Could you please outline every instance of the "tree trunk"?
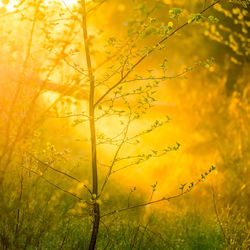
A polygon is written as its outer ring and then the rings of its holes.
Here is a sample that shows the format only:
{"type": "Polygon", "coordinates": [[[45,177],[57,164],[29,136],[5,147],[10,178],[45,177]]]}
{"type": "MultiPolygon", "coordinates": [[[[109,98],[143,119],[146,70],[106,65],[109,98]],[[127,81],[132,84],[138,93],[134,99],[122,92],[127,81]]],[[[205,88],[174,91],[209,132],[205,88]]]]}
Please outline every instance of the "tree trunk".
{"type": "Polygon", "coordinates": [[[99,229],[100,215],[100,208],[98,203],[95,203],[94,206],[93,210],[94,212],[94,220],[92,230],[91,240],[89,246],[89,250],[94,250],[95,248],[97,238],[99,229]]]}
{"type": "Polygon", "coordinates": [[[91,239],[89,246],[89,250],[95,249],[99,229],[100,217],[100,209],[99,204],[95,201],[98,196],[98,176],[97,169],[96,148],[96,144],[95,121],[94,114],[95,109],[94,104],[94,93],[95,89],[93,71],[91,63],[90,53],[89,48],[87,28],[86,21],[86,13],[85,0],[81,0],[82,8],[82,23],[83,35],[85,47],[85,53],[88,71],[89,83],[90,83],[89,106],[89,120],[90,124],[91,142],[91,157],[92,179],[92,194],[94,202],[93,206],[93,210],[94,218],[91,239]]]}

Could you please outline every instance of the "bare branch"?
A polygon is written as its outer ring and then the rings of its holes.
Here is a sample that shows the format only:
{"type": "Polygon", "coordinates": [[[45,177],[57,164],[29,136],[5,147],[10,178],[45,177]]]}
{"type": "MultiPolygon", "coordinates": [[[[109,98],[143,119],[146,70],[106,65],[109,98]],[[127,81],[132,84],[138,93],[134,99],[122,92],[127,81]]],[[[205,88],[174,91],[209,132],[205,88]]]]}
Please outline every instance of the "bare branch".
{"type": "Polygon", "coordinates": [[[87,74],[83,72],[83,71],[79,69],[74,65],[70,64],[66,59],[67,58],[63,58],[63,59],[68,66],[69,66],[79,73],[85,76],[86,78],[87,76],[87,74]]]}
{"type": "Polygon", "coordinates": [[[137,78],[129,80],[128,80],[121,82],[121,84],[123,83],[127,83],[137,81],[155,80],[161,80],[165,81],[163,80],[174,79],[182,76],[189,71],[186,70],[174,76],[168,76],[170,77],[165,76],[161,77],[153,77],[141,78],[137,78]]]}
{"type": "Polygon", "coordinates": [[[94,14],[93,13],[93,11],[98,9],[101,5],[107,1],[108,0],[103,0],[97,4],[95,4],[97,5],[89,9],[86,13],[88,15],[94,14]]]}
{"type": "Polygon", "coordinates": [[[113,167],[115,163],[119,153],[122,147],[125,142],[125,140],[127,136],[128,131],[131,120],[131,112],[125,129],[123,139],[117,149],[114,156],[111,164],[107,175],[101,189],[99,197],[101,195],[105,187],[112,172],[113,167]]]}
{"type": "Polygon", "coordinates": [[[25,8],[18,10],[13,11],[11,12],[7,12],[7,13],[0,16],[0,18],[1,18],[11,15],[17,14],[23,11],[28,9],[28,7],[25,7],[25,8]]]}
{"type": "Polygon", "coordinates": [[[114,76],[120,72],[118,71],[122,68],[121,67],[120,65],[117,69],[115,69],[113,73],[109,75],[103,80],[99,82],[96,83],[95,87],[97,87],[109,80],[114,76]]]}
{"type": "Polygon", "coordinates": [[[62,0],[63,3],[68,12],[72,15],[72,17],[80,22],[80,21],[76,15],[72,13],[72,12],[69,8],[68,6],[64,0],[62,0]]]}
{"type": "Polygon", "coordinates": [[[104,217],[118,213],[123,212],[128,210],[137,208],[142,207],[149,206],[147,205],[158,203],[164,201],[171,201],[169,200],[177,198],[189,192],[191,190],[186,190],[186,191],[176,195],[168,197],[168,198],[163,197],[163,198],[153,201],[140,204],[132,206],[131,206],[124,208],[112,211],[105,214],[101,215],[101,218],[104,217]]]}
{"type": "MultiPolygon", "coordinates": [[[[82,201],[84,200],[80,197],[79,197],[75,194],[68,191],[53,183],[49,180],[46,178],[41,174],[37,172],[36,171],[24,166],[22,166],[22,167],[31,172],[39,176],[45,181],[51,185],[64,192],[65,193],[66,193],[76,198],[81,201],[82,201]]],[[[86,202],[85,200],[84,202],[86,202]]]]}
{"type": "Polygon", "coordinates": [[[82,182],[78,179],[64,172],[53,167],[47,163],[42,161],[42,160],[39,159],[31,153],[27,151],[25,152],[38,162],[43,165],[49,168],[50,169],[55,171],[61,174],[67,176],[65,177],[69,177],[69,178],[78,182],[80,183],[82,182]]]}
{"type": "Polygon", "coordinates": [[[85,117],[89,119],[89,116],[84,114],[69,114],[71,115],[59,116],[47,116],[50,118],[64,118],[79,117],[85,117]]]}

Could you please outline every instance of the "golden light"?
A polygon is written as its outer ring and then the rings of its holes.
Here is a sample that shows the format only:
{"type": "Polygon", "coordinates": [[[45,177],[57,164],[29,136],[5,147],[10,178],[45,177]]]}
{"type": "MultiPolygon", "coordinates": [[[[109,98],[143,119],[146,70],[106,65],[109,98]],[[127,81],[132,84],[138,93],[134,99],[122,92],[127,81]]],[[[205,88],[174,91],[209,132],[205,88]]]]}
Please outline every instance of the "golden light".
{"type": "MultiPolygon", "coordinates": [[[[16,5],[21,1],[13,0],[3,0],[1,1],[0,2],[0,8],[5,8],[9,11],[13,11],[15,9],[15,5],[16,5]]],[[[77,0],[57,0],[62,3],[62,5],[66,7],[71,6],[77,3],[79,1],[77,0]]],[[[48,4],[52,3],[54,1],[50,0],[46,0],[45,3],[48,4]]],[[[90,0],[85,1],[87,2],[90,0]]]]}

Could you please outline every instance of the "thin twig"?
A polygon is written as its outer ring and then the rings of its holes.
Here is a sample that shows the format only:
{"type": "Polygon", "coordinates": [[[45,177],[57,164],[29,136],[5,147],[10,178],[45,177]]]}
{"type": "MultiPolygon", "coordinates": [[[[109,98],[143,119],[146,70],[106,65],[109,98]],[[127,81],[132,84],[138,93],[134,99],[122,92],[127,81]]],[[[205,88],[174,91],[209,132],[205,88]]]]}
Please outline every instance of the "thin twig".
{"type": "Polygon", "coordinates": [[[100,2],[95,6],[89,9],[86,13],[87,15],[91,15],[93,13],[90,13],[97,9],[104,3],[108,0],[104,0],[100,2]]]}
{"type": "Polygon", "coordinates": [[[131,112],[130,114],[127,125],[126,125],[124,133],[123,139],[117,149],[114,156],[111,164],[107,175],[101,189],[99,197],[101,195],[107,183],[109,178],[112,173],[112,171],[113,167],[116,162],[116,160],[120,151],[122,147],[125,142],[125,141],[128,131],[131,120],[131,112]]]}
{"type": "Polygon", "coordinates": [[[155,77],[139,78],[133,79],[124,81],[121,83],[127,83],[137,81],[155,80],[163,80],[174,79],[179,77],[183,75],[189,71],[186,70],[174,76],[168,76],[170,77],[165,76],[161,77],[155,77]]]}
{"type": "Polygon", "coordinates": [[[148,206],[148,205],[158,203],[164,201],[169,201],[169,200],[177,198],[189,192],[190,190],[191,189],[187,189],[187,190],[177,195],[171,196],[167,198],[164,197],[160,199],[153,201],[149,202],[136,205],[112,211],[105,214],[101,215],[101,218],[104,217],[118,213],[122,212],[136,208],[148,206]]]}
{"type": "Polygon", "coordinates": [[[50,118],[64,118],[79,117],[85,117],[89,119],[89,116],[84,114],[69,114],[71,115],[59,116],[47,116],[50,118]]]}
{"type": "Polygon", "coordinates": [[[77,68],[79,67],[76,67],[76,66],[69,63],[66,59],[67,58],[62,58],[66,64],[72,68],[79,73],[85,76],[86,78],[87,76],[88,75],[81,70],[77,68]]]}
{"type": "MultiPolygon", "coordinates": [[[[67,177],[72,179],[78,182],[79,183],[83,183],[80,180],[68,174],[67,173],[57,169],[53,167],[47,163],[44,162],[39,159],[31,153],[27,151],[25,152],[28,154],[34,159],[41,164],[52,170],[53,170],[61,174],[66,176],[67,177]]],[[[85,185],[84,186],[88,191],[91,195],[92,193],[89,188],[85,185]]]]}
{"type": "MultiPolygon", "coordinates": [[[[46,178],[41,174],[37,172],[36,171],[24,166],[22,166],[22,167],[31,172],[39,176],[45,181],[51,185],[64,192],[76,198],[81,201],[83,201],[83,199],[75,194],[68,191],[53,183],[49,180],[46,178]]],[[[86,202],[85,200],[84,202],[86,202]]]]}
{"type": "Polygon", "coordinates": [[[27,151],[26,150],[27,154],[28,154],[34,159],[41,164],[55,171],[68,177],[80,183],[82,182],[78,179],[64,172],[53,167],[47,163],[42,161],[42,160],[39,159],[31,153],[27,151]]]}

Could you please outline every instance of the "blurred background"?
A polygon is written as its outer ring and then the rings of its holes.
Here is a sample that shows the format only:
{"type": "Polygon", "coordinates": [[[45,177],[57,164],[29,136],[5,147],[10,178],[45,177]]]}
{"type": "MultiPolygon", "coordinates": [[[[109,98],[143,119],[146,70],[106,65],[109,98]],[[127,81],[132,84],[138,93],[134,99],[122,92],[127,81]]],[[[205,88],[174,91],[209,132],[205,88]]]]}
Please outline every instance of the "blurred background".
{"type": "MultiPolygon", "coordinates": [[[[111,177],[101,201],[103,213],[126,206],[129,198],[131,205],[177,194],[182,184],[194,182],[214,164],[216,170],[188,194],[178,199],[149,206],[102,219],[98,249],[170,249],[249,249],[249,159],[250,89],[248,72],[249,62],[249,7],[239,2],[221,1],[205,13],[201,23],[190,24],[167,40],[165,49],[151,53],[136,70],[136,74],[143,75],[152,74],[156,76],[161,74],[160,64],[165,60],[164,70],[167,76],[175,76],[189,68],[183,76],[160,82],[154,95],[155,101],[150,109],[131,125],[130,136],[150,127],[155,120],[161,120],[168,115],[171,119],[168,123],[141,137],[140,144],[126,146],[121,153],[122,157],[147,153],[180,144],[180,148],[160,157],[156,157],[118,172],[111,177]],[[208,21],[210,15],[219,19],[218,23],[208,21]]],[[[0,73],[0,118],[1,214],[0,236],[3,249],[85,249],[88,244],[88,234],[91,223],[88,207],[51,185],[47,180],[64,189],[84,197],[89,197],[82,185],[91,185],[90,153],[88,124],[83,117],[67,117],[73,114],[87,113],[88,84],[86,78],[83,40],[79,22],[80,12],[76,1],[28,1],[2,1],[0,9],[0,73]],[[81,179],[81,183],[76,183],[49,169],[36,158],[81,179]]],[[[100,84],[96,91],[96,99],[103,93],[105,86],[101,83],[112,74],[114,66],[119,65],[119,59],[114,56],[124,52],[134,38],[135,29],[145,24],[143,35],[136,40],[136,53],[140,54],[142,49],[157,43],[160,39],[157,28],[172,25],[174,29],[188,20],[191,13],[196,13],[210,5],[214,1],[184,1],[174,0],[152,1],[109,0],[105,1],[88,1],[87,5],[91,52],[96,80],[100,84]],[[184,9],[179,18],[171,18],[168,11],[174,8],[184,9]]],[[[109,116],[96,123],[98,136],[111,137],[119,133],[122,124],[120,118],[109,116]]],[[[99,179],[102,184],[115,148],[111,145],[99,145],[98,149],[99,179]]],[[[141,82],[134,82],[127,90],[140,86],[141,82]]],[[[131,99],[132,106],[136,99],[131,99]]],[[[116,103],[122,109],[122,104],[116,103]]]]}

